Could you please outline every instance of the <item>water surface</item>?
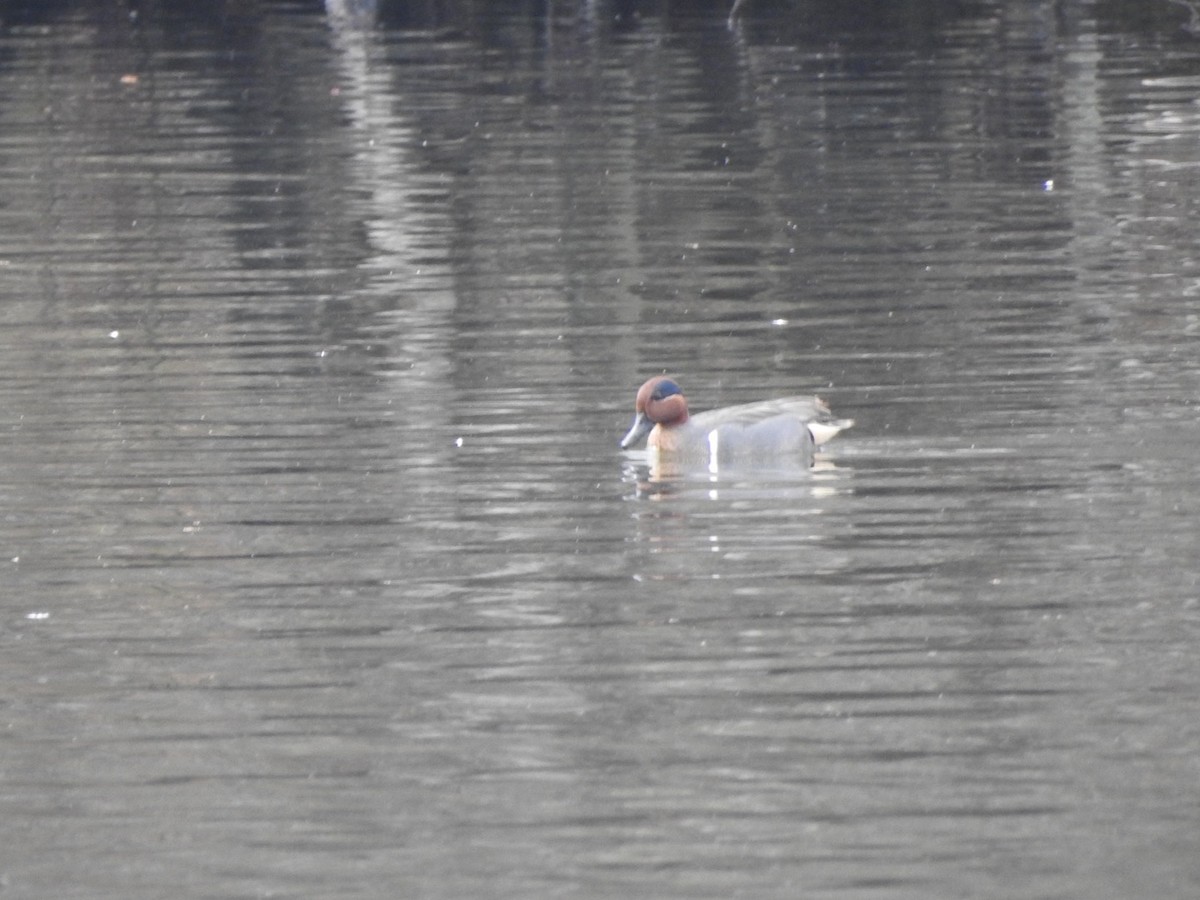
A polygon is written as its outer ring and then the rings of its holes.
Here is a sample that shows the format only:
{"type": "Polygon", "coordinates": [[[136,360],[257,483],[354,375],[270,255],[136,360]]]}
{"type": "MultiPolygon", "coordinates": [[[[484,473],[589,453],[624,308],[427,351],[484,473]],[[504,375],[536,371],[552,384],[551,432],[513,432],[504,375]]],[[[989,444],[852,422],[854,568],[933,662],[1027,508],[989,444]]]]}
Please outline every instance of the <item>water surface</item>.
{"type": "Polygon", "coordinates": [[[153,4],[135,15],[76,3],[0,15],[0,390],[4,440],[0,476],[1,880],[12,896],[667,897],[1194,897],[1200,884],[1197,395],[1200,44],[1179,29],[1184,11],[986,3],[909,14],[867,5],[854,17],[764,1],[728,29],[723,5],[554,4],[537,16],[518,4],[368,10],[270,3],[210,16],[153,4]],[[698,408],[815,391],[858,425],[827,447],[815,468],[652,479],[641,456],[617,450],[642,379],[668,369],[698,408]]]}

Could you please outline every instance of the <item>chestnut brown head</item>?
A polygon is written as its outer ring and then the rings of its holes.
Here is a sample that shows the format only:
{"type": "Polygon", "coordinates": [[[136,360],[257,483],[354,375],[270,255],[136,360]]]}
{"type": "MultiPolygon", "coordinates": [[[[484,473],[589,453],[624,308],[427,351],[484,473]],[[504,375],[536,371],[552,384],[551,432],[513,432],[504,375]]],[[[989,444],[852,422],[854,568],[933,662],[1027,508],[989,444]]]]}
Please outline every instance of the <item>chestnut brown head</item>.
{"type": "Polygon", "coordinates": [[[658,424],[669,426],[679,425],[687,421],[688,417],[687,401],[677,383],[667,376],[656,376],[643,384],[636,395],[634,423],[619,445],[623,448],[628,448],[644,437],[658,424]]]}

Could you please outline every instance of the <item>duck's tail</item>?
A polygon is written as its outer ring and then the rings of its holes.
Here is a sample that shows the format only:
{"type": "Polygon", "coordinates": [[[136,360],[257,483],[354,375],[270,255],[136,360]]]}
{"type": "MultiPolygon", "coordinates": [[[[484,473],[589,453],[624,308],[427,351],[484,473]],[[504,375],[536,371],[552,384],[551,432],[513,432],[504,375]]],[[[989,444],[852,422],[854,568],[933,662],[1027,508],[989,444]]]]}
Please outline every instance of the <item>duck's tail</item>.
{"type": "Polygon", "coordinates": [[[828,442],[842,431],[852,427],[854,423],[854,419],[832,419],[824,421],[807,423],[815,443],[818,447],[828,442]]]}

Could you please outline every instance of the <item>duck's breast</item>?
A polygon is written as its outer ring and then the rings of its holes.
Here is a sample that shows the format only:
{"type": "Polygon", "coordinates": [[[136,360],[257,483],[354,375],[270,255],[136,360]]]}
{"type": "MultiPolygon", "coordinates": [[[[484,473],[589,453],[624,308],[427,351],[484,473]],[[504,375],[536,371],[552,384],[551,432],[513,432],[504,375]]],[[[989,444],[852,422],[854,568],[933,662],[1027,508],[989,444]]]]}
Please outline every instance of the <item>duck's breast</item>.
{"type": "Polygon", "coordinates": [[[707,460],[708,452],[708,433],[706,429],[698,428],[690,421],[680,425],[667,427],[660,424],[655,426],[647,439],[647,448],[649,452],[681,459],[692,459],[703,462],[707,460]]]}

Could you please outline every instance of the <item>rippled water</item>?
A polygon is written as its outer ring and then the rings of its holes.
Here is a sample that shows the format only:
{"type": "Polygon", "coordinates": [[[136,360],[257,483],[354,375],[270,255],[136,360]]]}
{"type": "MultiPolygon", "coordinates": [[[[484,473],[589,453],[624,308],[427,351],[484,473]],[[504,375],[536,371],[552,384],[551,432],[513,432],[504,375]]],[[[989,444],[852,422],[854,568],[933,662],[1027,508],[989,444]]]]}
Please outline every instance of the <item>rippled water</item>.
{"type": "Polygon", "coordinates": [[[310,896],[367,897],[1194,897],[1200,889],[1200,610],[1198,429],[1200,49],[1173,5],[762,3],[727,28],[725,4],[401,4],[376,10],[265,3],[207,14],[176,5],[0,7],[0,595],[0,882],[13,897],[310,896]],[[652,480],[641,455],[617,450],[640,381],[665,369],[679,376],[695,408],[817,391],[857,424],[806,470],[652,480]]]}

